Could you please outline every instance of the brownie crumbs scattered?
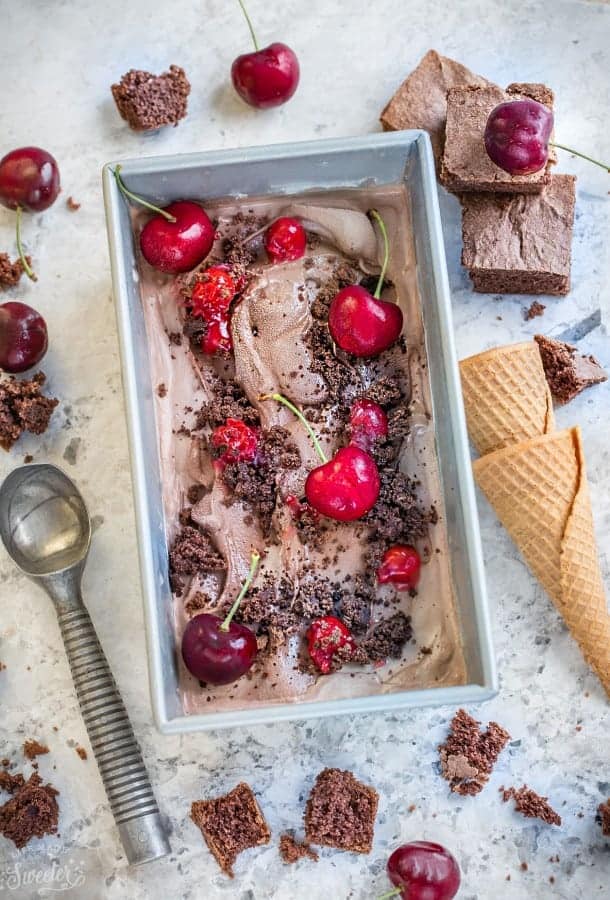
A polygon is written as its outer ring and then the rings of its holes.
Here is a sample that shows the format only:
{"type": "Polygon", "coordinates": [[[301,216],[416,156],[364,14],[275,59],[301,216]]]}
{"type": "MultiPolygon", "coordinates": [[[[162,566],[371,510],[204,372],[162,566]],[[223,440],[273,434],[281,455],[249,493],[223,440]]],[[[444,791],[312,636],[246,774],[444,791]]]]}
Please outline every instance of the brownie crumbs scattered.
{"type": "Polygon", "coordinates": [[[169,553],[169,567],[171,583],[176,594],[180,596],[183,586],[184,576],[193,576],[199,573],[225,571],[227,566],[225,561],[214,545],[209,535],[194,525],[185,525],[175,538],[169,553]]]}
{"type": "Polygon", "coordinates": [[[342,601],[342,592],[338,583],[333,583],[325,576],[309,573],[301,582],[294,604],[294,611],[304,620],[309,621],[327,615],[333,614],[338,603],[342,601]]]}
{"type": "Polygon", "coordinates": [[[75,750],[75,751],[80,758],[81,760],[85,761],[88,759],[88,755],[86,749],[80,745],[76,745],[75,750]]]}
{"type": "MultiPolygon", "coordinates": [[[[17,259],[13,262],[11,262],[8,254],[2,252],[0,255],[0,289],[5,289],[16,286],[19,282],[24,272],[24,268],[21,259],[17,259]]],[[[26,256],[27,263],[31,266],[31,258],[26,256]]]]}
{"type": "Polygon", "coordinates": [[[168,334],[168,338],[170,345],[175,346],[182,346],[182,333],[178,332],[172,332],[168,334]]]}
{"type": "Polygon", "coordinates": [[[204,403],[196,415],[196,429],[213,428],[224,424],[227,418],[239,419],[250,425],[260,425],[259,413],[249,402],[246,396],[236,382],[224,381],[219,378],[212,384],[213,399],[204,403]]]}
{"type": "Polygon", "coordinates": [[[580,354],[575,346],[541,335],[535,335],[534,339],[538,345],[546,378],[553,398],[559,404],[564,404],[569,402],[586,388],[607,380],[607,374],[593,356],[580,354]]]}
{"type": "Polygon", "coordinates": [[[524,310],[524,320],[529,321],[535,318],[543,315],[546,308],[546,306],[535,299],[528,308],[524,310]]]}
{"type": "Polygon", "coordinates": [[[598,814],[597,818],[601,827],[603,836],[610,837],[610,798],[605,802],[600,804],[598,808],[598,814]]]}
{"type": "Polygon", "coordinates": [[[460,709],[453,717],[447,739],[439,747],[442,776],[450,783],[451,791],[466,796],[478,795],[488,781],[494,766],[500,754],[510,739],[508,732],[495,722],[490,722],[483,733],[479,728],[480,723],[469,715],[464,709],[460,709]]]}
{"type": "Polygon", "coordinates": [[[78,202],[70,195],[67,199],[66,204],[69,210],[73,212],[77,211],[81,208],[81,204],[78,202]]]}
{"type": "Polygon", "coordinates": [[[520,867],[521,871],[528,871],[529,867],[527,862],[523,861],[522,863],[521,861],[520,867]]]}
{"type": "Polygon", "coordinates": [[[234,877],[233,866],[239,854],[249,848],[269,843],[271,833],[250,786],[242,782],[226,795],[213,800],[192,802],[190,817],[200,830],[207,844],[222,870],[230,877],[234,877]]]}
{"type": "Polygon", "coordinates": [[[184,605],[186,613],[191,617],[206,609],[212,608],[212,601],[210,597],[201,591],[196,591],[184,605]]]}
{"type": "Polygon", "coordinates": [[[547,797],[542,797],[526,785],[518,789],[512,787],[507,789],[503,787],[499,789],[504,803],[513,798],[515,802],[515,810],[528,818],[535,818],[539,819],[547,824],[552,824],[560,826],[562,822],[561,818],[553,809],[547,801],[547,797]]]}
{"type": "Polygon", "coordinates": [[[168,71],[158,76],[142,70],[130,69],[121,79],[119,83],[111,85],[111,91],[119,112],[121,116],[133,130],[140,131],[155,130],[163,126],[171,125],[175,126],[187,115],[187,101],[191,88],[183,68],[172,64],[168,71]]]}
{"type": "Polygon", "coordinates": [[[368,664],[389,659],[398,659],[402,656],[402,652],[405,645],[412,637],[411,619],[400,611],[388,618],[380,620],[359,644],[351,661],[361,664],[368,664]]]}
{"type": "Polygon", "coordinates": [[[288,864],[292,864],[303,858],[307,857],[316,862],[320,859],[317,852],[312,849],[308,842],[298,842],[293,835],[289,833],[285,833],[280,836],[279,853],[284,863],[288,864]]]}
{"type": "Polygon", "coordinates": [[[221,236],[221,250],[224,262],[229,266],[236,277],[247,275],[247,269],[255,259],[258,251],[262,244],[262,234],[255,239],[250,237],[261,230],[268,223],[268,217],[249,212],[240,211],[232,218],[230,236],[221,236]]]}
{"type": "Polygon", "coordinates": [[[403,395],[398,380],[392,376],[386,375],[376,380],[366,392],[363,396],[385,408],[391,406],[396,406],[403,401],[403,395]]]}
{"type": "MultiPolygon", "coordinates": [[[[12,774],[5,770],[0,770],[0,790],[12,794],[25,785],[25,777],[20,773],[12,774]]],[[[9,761],[3,761],[3,765],[8,765],[9,761]]]]}
{"type": "Polygon", "coordinates": [[[351,772],[327,767],[318,775],[306,805],[305,816],[306,842],[354,852],[370,853],[372,844],[379,797],[377,791],[357,780],[351,772]]]}
{"type": "Polygon", "coordinates": [[[40,435],[46,431],[52,414],[59,401],[43,395],[41,391],[46,379],[44,373],[38,372],[30,380],[22,380],[12,377],[0,381],[0,447],[8,451],[25,430],[40,435]]]}
{"type": "Polygon", "coordinates": [[[50,751],[48,746],[34,739],[29,739],[24,742],[23,747],[23,753],[28,760],[32,760],[41,755],[48,754],[50,751]]]}
{"type": "Polygon", "coordinates": [[[419,538],[426,536],[429,525],[437,522],[437,515],[434,509],[426,511],[419,504],[416,492],[417,485],[403,473],[392,469],[380,471],[380,491],[378,499],[372,510],[362,520],[372,527],[372,540],[381,540],[385,543],[403,543],[412,544],[419,538]]]}
{"type": "Polygon", "coordinates": [[[376,598],[376,592],[371,583],[363,575],[359,574],[349,581],[348,588],[344,587],[340,607],[340,617],[354,635],[364,634],[367,630],[370,622],[371,610],[376,598]]]}
{"type": "Polygon", "coordinates": [[[157,395],[161,398],[162,398],[166,397],[167,393],[167,388],[165,384],[164,383],[160,383],[157,387],[157,395]]]}
{"type": "MultiPolygon", "coordinates": [[[[43,785],[40,775],[34,772],[26,782],[23,778],[18,784],[14,783],[11,798],[0,807],[0,834],[13,842],[17,848],[22,848],[34,837],[40,838],[48,834],[57,833],[59,810],[56,798],[59,792],[49,784],[43,785]]],[[[16,780],[19,775],[11,777],[16,780]]]]}
{"type": "MultiPolygon", "coordinates": [[[[257,633],[262,634],[268,634],[272,633],[286,635],[297,629],[299,621],[296,611],[292,607],[294,592],[291,582],[284,578],[277,580],[268,575],[260,585],[254,586],[243,600],[236,614],[236,620],[256,627],[257,633]]],[[[226,612],[231,607],[228,603],[226,612]]]]}

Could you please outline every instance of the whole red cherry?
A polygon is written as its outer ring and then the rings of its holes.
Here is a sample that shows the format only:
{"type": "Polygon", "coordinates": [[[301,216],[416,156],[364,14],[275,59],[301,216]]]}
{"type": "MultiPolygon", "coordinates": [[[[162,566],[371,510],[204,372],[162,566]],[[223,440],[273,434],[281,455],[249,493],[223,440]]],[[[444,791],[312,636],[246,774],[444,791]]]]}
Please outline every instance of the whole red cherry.
{"type": "Polygon", "coordinates": [[[271,224],[265,233],[264,242],[265,249],[272,262],[278,263],[297,260],[304,255],[306,248],[306,233],[304,228],[296,219],[288,217],[280,217],[271,224]]]}
{"type": "Polygon", "coordinates": [[[424,841],[416,841],[398,847],[391,855],[387,864],[387,869],[390,880],[397,887],[396,891],[385,894],[387,898],[397,894],[405,900],[452,900],[459,890],[461,879],[458,863],[451,853],[440,844],[424,841]]]}
{"type": "Polygon", "coordinates": [[[60,190],[60,175],[56,159],[45,150],[35,147],[24,147],[9,152],[0,161],[0,202],[5,206],[14,210],[19,207],[28,211],[39,212],[48,208],[56,199],[60,190]]]}
{"type": "Polygon", "coordinates": [[[369,451],[377,441],[387,436],[389,431],[387,415],[380,405],[366,398],[360,398],[355,401],[350,409],[349,420],[350,443],[354,444],[364,450],[369,451]]]}
{"type": "Polygon", "coordinates": [[[10,373],[20,373],[38,364],[45,354],[48,347],[48,336],[46,323],[42,316],[34,309],[28,305],[18,301],[11,301],[0,305],[0,370],[10,373]]]}
{"type": "Polygon", "coordinates": [[[188,622],[182,638],[182,654],[185,665],[194,677],[211,684],[220,685],[232,683],[246,673],[252,666],[257,655],[258,647],[255,635],[248,627],[232,620],[242,600],[254,579],[260,557],[257,552],[252,552],[250,570],[237,598],[227,616],[224,620],[214,614],[200,613],[188,622]]]}
{"type": "Polygon", "coordinates": [[[340,521],[353,521],[362,517],[374,506],[379,496],[380,486],[379,474],[376,463],[368,453],[354,445],[338,449],[332,459],[313,469],[307,477],[305,484],[305,494],[310,505],[321,514],[340,521]]]}
{"type": "Polygon", "coordinates": [[[384,241],[384,260],[374,295],[360,285],[350,285],[340,290],[331,302],[328,323],[330,333],[335,343],[344,351],[358,357],[377,356],[398,340],[402,331],[403,315],[398,305],[380,299],[389,257],[389,243],[384,222],[376,210],[371,210],[369,215],[378,222],[384,241]]]}
{"type": "Polygon", "coordinates": [[[231,75],[233,84],[240,97],[251,106],[258,108],[270,108],[283,104],[293,96],[299,83],[300,71],[298,60],[293,50],[284,43],[275,42],[260,50],[253,27],[243,1],[239,0],[253,40],[255,51],[238,56],[232,64],[231,75]]]}
{"type": "Polygon", "coordinates": [[[343,662],[356,650],[356,644],[352,635],[345,623],[333,616],[324,616],[313,621],[306,632],[309,656],[321,673],[327,674],[332,670],[334,658],[339,651],[344,651],[341,657],[343,662]]]}
{"type": "Polygon", "coordinates": [[[397,590],[414,590],[419,582],[421,571],[421,559],[416,549],[408,545],[394,545],[385,551],[380,565],[377,570],[377,580],[379,584],[393,584],[397,590]]]}
{"type": "Polygon", "coordinates": [[[140,245],[143,256],[151,266],[166,273],[175,274],[189,271],[202,262],[209,253],[213,245],[215,230],[212,222],[201,206],[191,201],[175,201],[163,210],[175,221],[169,221],[166,216],[156,215],[147,222],[140,235],[140,245]]]}
{"type": "Polygon", "coordinates": [[[484,138],[487,154],[494,163],[513,176],[520,176],[533,174],[544,168],[548,162],[549,148],[549,141],[553,128],[553,112],[542,104],[532,99],[524,99],[504,102],[496,106],[489,115],[485,129],[484,138]]]}

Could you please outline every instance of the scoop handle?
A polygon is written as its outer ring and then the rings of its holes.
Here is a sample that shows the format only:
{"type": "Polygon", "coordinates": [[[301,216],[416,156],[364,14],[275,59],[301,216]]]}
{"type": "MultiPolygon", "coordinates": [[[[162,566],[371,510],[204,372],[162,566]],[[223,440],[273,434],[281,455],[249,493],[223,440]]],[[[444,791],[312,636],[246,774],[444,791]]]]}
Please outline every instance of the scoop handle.
{"type": "Polygon", "coordinates": [[[164,856],[172,852],[138,744],[126,710],[88,612],[83,604],[59,611],[58,619],[79,703],[91,744],[129,864],[138,865],[164,856]]]}

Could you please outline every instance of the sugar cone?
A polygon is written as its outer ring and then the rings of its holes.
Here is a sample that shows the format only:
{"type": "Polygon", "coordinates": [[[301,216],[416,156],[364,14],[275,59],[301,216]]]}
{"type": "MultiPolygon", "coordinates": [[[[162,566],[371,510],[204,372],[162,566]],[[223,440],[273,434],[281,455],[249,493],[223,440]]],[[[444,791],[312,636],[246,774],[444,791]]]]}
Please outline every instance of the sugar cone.
{"type": "Polygon", "coordinates": [[[471,439],[478,452],[483,455],[504,447],[554,430],[554,421],[552,401],[537,344],[532,341],[500,347],[469,357],[460,363],[462,385],[468,428],[471,439]]]}
{"type": "Polygon", "coordinates": [[[588,661],[610,697],[610,620],[598,560],[580,429],[576,427],[530,439],[487,455],[474,462],[475,477],[505,527],[521,551],[531,569],[549,594],[588,661]]]}

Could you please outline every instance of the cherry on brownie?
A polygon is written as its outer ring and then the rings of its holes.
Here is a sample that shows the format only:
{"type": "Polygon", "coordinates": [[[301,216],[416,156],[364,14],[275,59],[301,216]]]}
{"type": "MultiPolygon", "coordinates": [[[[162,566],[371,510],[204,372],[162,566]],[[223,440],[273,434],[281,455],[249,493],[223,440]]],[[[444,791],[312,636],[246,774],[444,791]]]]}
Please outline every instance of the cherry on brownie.
{"type": "Polygon", "coordinates": [[[371,852],[379,797],[377,791],[357,780],[351,772],[327,767],[318,775],[306,805],[305,818],[305,834],[307,842],[331,847],[337,849],[366,854],[371,852]]]}

